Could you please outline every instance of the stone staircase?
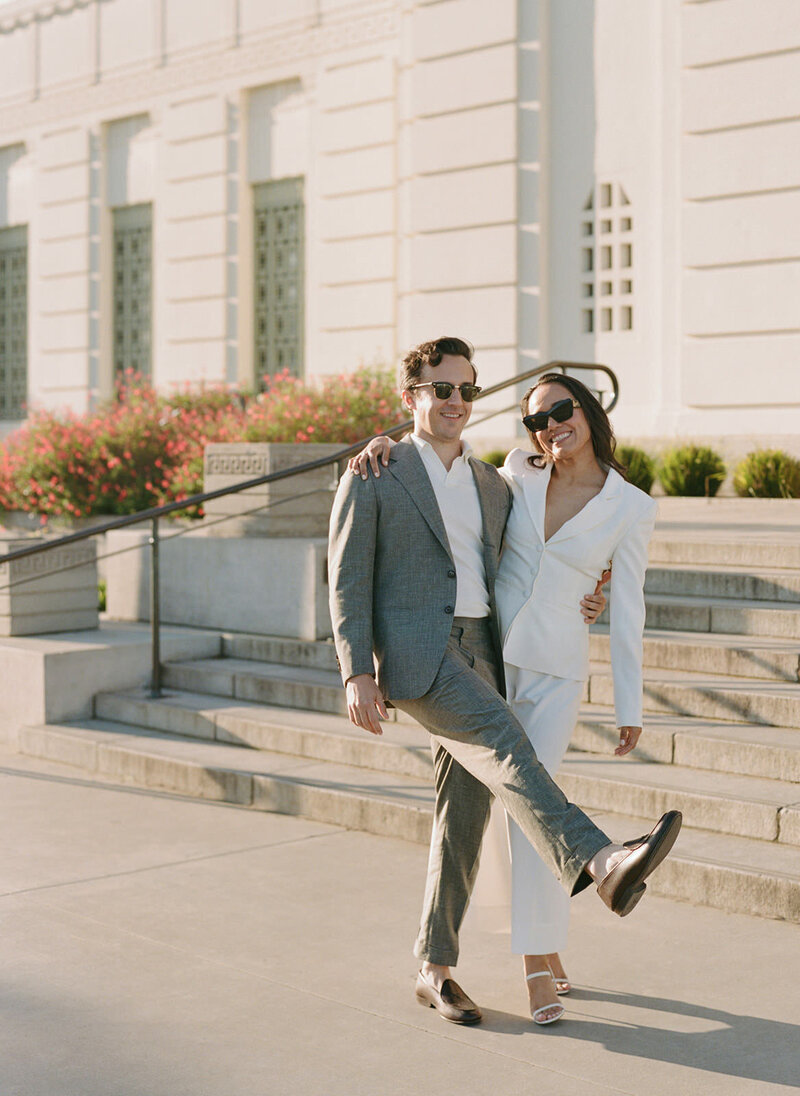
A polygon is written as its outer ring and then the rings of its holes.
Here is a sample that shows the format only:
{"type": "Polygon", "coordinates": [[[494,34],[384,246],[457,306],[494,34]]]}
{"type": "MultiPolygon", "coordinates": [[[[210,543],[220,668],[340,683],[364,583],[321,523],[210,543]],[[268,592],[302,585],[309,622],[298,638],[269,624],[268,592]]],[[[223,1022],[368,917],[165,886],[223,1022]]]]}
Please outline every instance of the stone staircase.
{"type": "MultiPolygon", "coordinates": [[[[622,761],[611,756],[616,739],[607,625],[597,624],[591,636],[592,669],[577,730],[558,780],[569,797],[582,805],[615,837],[631,837],[671,806],[684,811],[684,828],[675,853],[652,879],[653,892],[739,912],[800,921],[800,544],[656,533],[646,587],[648,612],[645,642],[645,733],[635,755],[622,761]]],[[[21,752],[75,765],[97,777],[286,813],[420,842],[428,840],[432,809],[431,764],[425,731],[396,711],[378,739],[349,725],[332,644],[231,633],[221,636],[217,656],[167,663],[164,696],[156,701],[141,690],[97,694],[93,720],[20,729],[16,744],[21,752]]]]}

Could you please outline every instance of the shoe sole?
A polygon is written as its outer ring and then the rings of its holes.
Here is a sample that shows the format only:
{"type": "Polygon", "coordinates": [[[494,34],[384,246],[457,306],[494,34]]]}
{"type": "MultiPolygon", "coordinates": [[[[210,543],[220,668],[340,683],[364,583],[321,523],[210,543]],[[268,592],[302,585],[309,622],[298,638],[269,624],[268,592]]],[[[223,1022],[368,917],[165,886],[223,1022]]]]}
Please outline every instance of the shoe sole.
{"type": "Polygon", "coordinates": [[[635,907],[643,896],[646,889],[644,881],[663,861],[669,853],[674,845],[682,824],[682,816],[679,811],[668,812],[665,817],[669,818],[659,842],[641,875],[619,897],[617,901],[609,908],[620,917],[627,916],[635,907]]]}
{"type": "Polygon", "coordinates": [[[431,1008],[437,1011],[441,1018],[449,1022],[463,1026],[468,1026],[480,1023],[482,1019],[482,1015],[478,1015],[474,1017],[460,1018],[449,1017],[438,1009],[435,1004],[426,997],[416,993],[416,1000],[421,1006],[431,1008]]]}
{"type": "Polygon", "coordinates": [[[637,887],[635,887],[624,896],[616,908],[612,908],[612,911],[621,917],[627,916],[635,907],[644,895],[646,889],[646,884],[642,883],[637,887]]]}

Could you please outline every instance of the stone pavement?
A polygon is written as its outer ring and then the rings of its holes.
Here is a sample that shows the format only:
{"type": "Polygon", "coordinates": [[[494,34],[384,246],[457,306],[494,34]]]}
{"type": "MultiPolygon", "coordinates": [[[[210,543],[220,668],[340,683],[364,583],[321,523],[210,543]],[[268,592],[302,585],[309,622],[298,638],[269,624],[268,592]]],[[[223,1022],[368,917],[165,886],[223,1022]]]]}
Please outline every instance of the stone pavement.
{"type": "Polygon", "coordinates": [[[0,756],[3,850],[1,864],[0,1095],[5,1096],[408,1096],[436,1092],[601,1096],[622,1093],[638,1096],[762,1096],[797,1090],[800,1073],[800,928],[651,897],[625,922],[612,917],[590,891],[576,899],[567,968],[578,986],[566,1003],[569,1019],[539,1031],[525,1017],[525,996],[518,960],[508,954],[507,938],[467,926],[458,977],[484,1008],[484,1024],[460,1030],[415,1003],[413,941],[425,869],[424,847],[308,821],[94,781],[65,766],[4,753],[0,756]]]}

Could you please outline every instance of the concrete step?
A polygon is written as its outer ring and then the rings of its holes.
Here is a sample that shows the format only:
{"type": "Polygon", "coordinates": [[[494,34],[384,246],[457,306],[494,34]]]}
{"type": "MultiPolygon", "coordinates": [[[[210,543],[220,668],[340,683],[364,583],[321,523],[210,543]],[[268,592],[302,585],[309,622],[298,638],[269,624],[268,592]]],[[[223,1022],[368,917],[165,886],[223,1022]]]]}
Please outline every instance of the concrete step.
{"type": "MultiPolygon", "coordinates": [[[[710,762],[730,753],[743,769],[751,755],[759,755],[765,769],[770,758],[781,757],[796,778],[800,772],[799,743],[770,739],[759,748],[746,740],[747,728],[732,728],[736,733],[722,740],[720,727],[709,727],[698,746],[686,730],[659,728],[663,735],[672,736],[673,764],[657,764],[647,760],[599,758],[571,749],[559,775],[570,797],[593,808],[659,815],[670,801],[683,810],[689,823],[708,829],[761,839],[800,843],[800,784],[777,779],[773,772],[764,777],[696,768],[674,763],[674,755],[710,762]]],[[[208,697],[177,697],[161,703],[136,695],[104,699],[98,705],[98,714],[135,724],[137,716],[146,727],[181,724],[184,734],[193,727],[186,719],[201,723],[207,737],[227,743],[257,743],[261,751],[366,768],[391,778],[401,775],[424,781],[431,779],[430,760],[425,732],[421,728],[388,724],[385,743],[357,731],[344,721],[277,709],[267,712],[208,705],[208,697]]]]}
{"type": "Polygon", "coordinates": [[[155,700],[144,689],[125,692],[100,694],[95,699],[95,717],[140,728],[325,761],[428,780],[433,776],[429,736],[419,725],[391,721],[383,723],[383,733],[379,738],[352,726],[347,717],[237,701],[197,693],[169,692],[155,700]]]}
{"type": "Polygon", "coordinates": [[[281,813],[297,815],[372,833],[427,843],[430,835],[433,794],[431,777],[421,779],[266,751],[242,749],[222,742],[205,742],[129,727],[111,721],[93,720],[74,724],[47,725],[20,729],[8,744],[20,753],[66,764],[128,784],[281,813]]]}
{"type": "MultiPolygon", "coordinates": [[[[209,694],[270,705],[346,716],[345,695],[338,672],[259,663],[247,660],[219,658],[171,663],[164,666],[164,684],[167,689],[209,694]]],[[[645,711],[695,716],[705,719],[745,722],[782,727],[800,727],[800,686],[782,682],[754,681],[651,668],[646,671],[644,691],[645,711]]],[[[588,684],[588,698],[592,704],[613,706],[613,682],[609,667],[595,663],[588,684]]]]}
{"type": "MultiPolygon", "coordinates": [[[[667,712],[673,715],[687,715],[708,719],[768,725],[778,727],[800,728],[800,686],[782,682],[755,681],[708,675],[681,670],[647,668],[644,679],[644,712],[667,712]]],[[[610,669],[597,665],[592,668],[589,681],[589,702],[604,705],[613,705],[613,683],[610,669]]]]}
{"type": "MultiPolygon", "coordinates": [[[[255,704],[202,694],[175,691],[155,700],[143,689],[98,695],[94,704],[96,717],[148,729],[401,774],[428,779],[431,774],[431,758],[427,733],[415,722],[385,722],[381,738],[365,734],[343,717],[255,704]]],[[[635,759],[800,783],[800,735],[791,730],[697,719],[655,713],[647,717],[644,735],[636,751],[635,759]]],[[[610,756],[619,739],[612,707],[583,706],[571,747],[581,752],[610,756]]]]}
{"type": "Polygon", "coordinates": [[[671,808],[682,809],[686,824],[715,832],[800,846],[800,787],[795,783],[688,768],[676,765],[660,765],[637,760],[602,759],[570,751],[558,774],[558,781],[569,798],[587,808],[656,817],[671,808]]]}
{"type": "MultiPolygon", "coordinates": [[[[674,851],[647,882],[650,893],[747,915],[773,917],[800,924],[800,875],[797,858],[800,850],[750,839],[714,833],[684,825],[674,851]]],[[[589,814],[605,832],[622,839],[629,832],[646,833],[652,825],[652,820],[589,810],[589,814]]]]}
{"type": "MultiPolygon", "coordinates": [[[[800,608],[791,608],[775,601],[756,601],[744,599],[728,599],[724,601],[711,597],[692,597],[664,594],[647,594],[646,599],[646,628],[667,631],[685,631],[730,634],[745,636],[796,639],[800,634],[800,608]]],[[[607,622],[607,613],[600,618],[602,623],[607,622]]]]}
{"type": "MultiPolygon", "coordinates": [[[[800,640],[789,640],[779,637],[764,637],[755,642],[747,637],[735,634],[699,634],[694,630],[676,631],[650,628],[645,631],[645,664],[668,668],[701,670],[708,673],[796,682],[800,677],[800,640]]],[[[289,666],[338,672],[333,641],[305,641],[258,635],[228,633],[223,636],[223,654],[227,657],[289,666]]],[[[600,662],[609,662],[609,627],[606,622],[592,626],[590,649],[592,660],[600,662]]]]}
{"type": "MultiPolygon", "coordinates": [[[[800,733],[792,729],[702,719],[665,713],[646,713],[644,731],[632,759],[677,765],[689,768],[800,783],[800,733]]],[[[589,705],[582,708],[571,742],[571,749],[590,754],[612,755],[619,738],[613,707],[589,705]]]]}
{"type": "Polygon", "coordinates": [[[260,663],[246,659],[220,658],[169,663],[164,666],[163,681],[166,688],[198,692],[256,702],[274,706],[305,709],[346,716],[346,700],[339,673],[328,670],[260,663]]]}
{"type": "Polygon", "coordinates": [[[744,571],[739,568],[718,566],[711,570],[688,565],[675,564],[668,567],[657,565],[648,567],[645,583],[645,593],[655,595],[668,594],[695,597],[710,597],[724,599],[747,599],[800,605],[800,572],[774,569],[755,572],[744,571]]]}
{"type": "Polygon", "coordinates": [[[335,649],[332,640],[304,640],[240,633],[224,633],[222,639],[222,653],[226,657],[338,672],[335,649]]]}
{"type": "MultiPolygon", "coordinates": [[[[49,725],[19,730],[8,744],[24,755],[70,764],[95,778],[99,776],[131,785],[305,817],[367,832],[395,836],[423,843],[429,839],[433,794],[430,782],[288,756],[134,730],[109,721],[88,721],[79,725],[49,725]]],[[[800,921],[800,849],[783,843],[710,832],[694,828],[688,818],[674,855],[649,882],[650,892],[755,915],[800,921]]],[[[630,817],[621,803],[615,801],[615,812],[594,813],[609,835],[619,840],[647,831],[655,816],[649,809],[630,817]]],[[[595,783],[593,776],[584,769],[582,785],[595,783]]],[[[670,791],[670,806],[677,805],[674,791],[670,791]]],[[[565,785],[572,775],[566,771],[561,779],[565,785]]]]}
{"type": "Polygon", "coordinates": [[[752,533],[748,536],[730,536],[725,539],[708,537],[689,530],[681,537],[661,533],[657,525],[655,533],[650,543],[648,556],[651,564],[670,565],[677,564],[712,567],[727,566],[749,571],[785,569],[800,571],[800,543],[771,541],[766,538],[753,540],[752,533]]]}
{"type": "MultiPolygon", "coordinates": [[[[800,642],[770,637],[754,642],[739,635],[715,634],[699,634],[689,631],[665,632],[647,628],[644,635],[644,666],[680,670],[686,670],[718,675],[796,683],[800,680],[800,642]]],[[[590,656],[593,661],[610,663],[609,625],[598,624],[592,626],[590,638],[590,656]]]]}

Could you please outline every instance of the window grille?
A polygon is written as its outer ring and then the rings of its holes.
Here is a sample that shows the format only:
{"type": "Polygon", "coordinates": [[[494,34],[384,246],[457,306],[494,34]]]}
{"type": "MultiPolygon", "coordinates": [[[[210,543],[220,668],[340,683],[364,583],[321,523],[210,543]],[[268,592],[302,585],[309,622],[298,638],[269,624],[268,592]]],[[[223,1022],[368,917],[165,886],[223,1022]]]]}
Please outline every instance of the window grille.
{"type": "Polygon", "coordinates": [[[294,178],[260,184],[254,187],[254,360],[257,379],[288,369],[292,375],[301,376],[303,369],[304,238],[303,178],[294,178]]]}
{"type": "Polygon", "coordinates": [[[631,331],[634,323],[633,290],[633,219],[630,201],[623,187],[617,182],[602,182],[597,184],[584,205],[581,224],[581,330],[586,333],[602,332],[606,333],[631,331]]]}
{"type": "Polygon", "coordinates": [[[113,342],[114,369],[117,376],[129,368],[144,376],[151,375],[152,221],[152,207],[149,203],[113,209],[113,300],[114,331],[113,342]]]}
{"type": "Polygon", "coordinates": [[[20,420],[26,417],[27,385],[27,229],[25,225],[0,230],[0,420],[20,420]]]}

